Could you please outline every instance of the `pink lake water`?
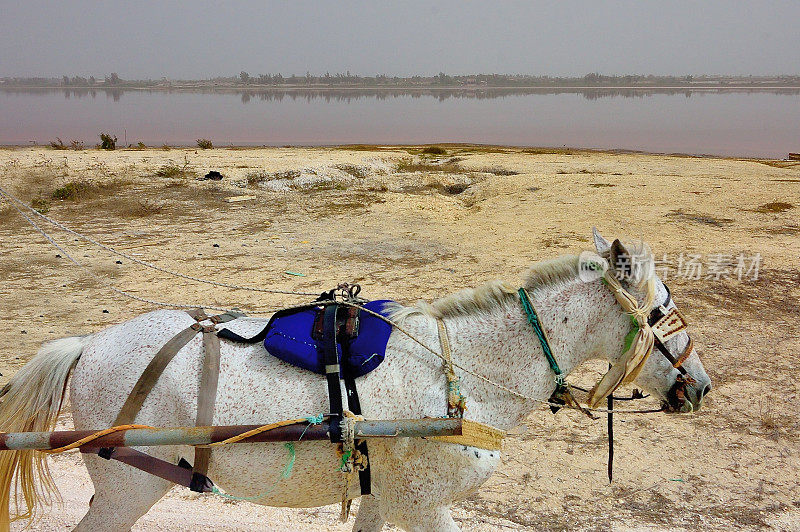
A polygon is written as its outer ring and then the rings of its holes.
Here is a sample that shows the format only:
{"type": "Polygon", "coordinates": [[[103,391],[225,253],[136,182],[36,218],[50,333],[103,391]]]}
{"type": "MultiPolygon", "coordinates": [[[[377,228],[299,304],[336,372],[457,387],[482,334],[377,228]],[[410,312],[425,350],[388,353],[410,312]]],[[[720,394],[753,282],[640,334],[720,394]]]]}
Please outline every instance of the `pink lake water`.
{"type": "Polygon", "coordinates": [[[566,147],[636,150],[654,152],[785,158],[789,152],[800,152],[800,90],[748,91],[642,91],[638,90],[544,91],[505,90],[463,91],[341,90],[337,91],[191,92],[76,90],[0,90],[0,145],[46,144],[58,137],[66,143],[76,139],[94,146],[101,131],[117,135],[121,144],[194,145],[197,138],[210,138],[215,146],[254,145],[414,144],[456,142],[521,146],[566,147]]]}

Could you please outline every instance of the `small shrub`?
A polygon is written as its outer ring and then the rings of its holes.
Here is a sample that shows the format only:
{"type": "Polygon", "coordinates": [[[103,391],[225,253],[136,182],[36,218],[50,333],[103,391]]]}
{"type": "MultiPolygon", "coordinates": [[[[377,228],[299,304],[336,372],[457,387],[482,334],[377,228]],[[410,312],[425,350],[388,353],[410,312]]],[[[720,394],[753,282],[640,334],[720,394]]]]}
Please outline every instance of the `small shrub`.
{"type": "Polygon", "coordinates": [[[202,138],[195,141],[197,142],[197,146],[202,149],[209,149],[213,148],[213,145],[211,140],[202,138]]]}
{"type": "Polygon", "coordinates": [[[440,146],[432,145],[433,146],[428,146],[422,149],[421,152],[422,154],[437,155],[446,155],[447,153],[446,149],[440,146]]]}
{"type": "Polygon", "coordinates": [[[67,183],[61,187],[55,189],[52,193],[52,198],[56,200],[73,200],[82,197],[93,186],[85,181],[73,181],[67,183]]]}
{"type": "Polygon", "coordinates": [[[104,133],[100,133],[100,137],[101,141],[100,148],[107,150],[115,150],[116,146],[116,143],[118,140],[116,136],[112,136],[109,134],[104,133]]]}
{"type": "Polygon", "coordinates": [[[142,150],[147,148],[147,147],[143,142],[139,141],[136,146],[137,149],[142,150]]]}
{"type": "Polygon", "coordinates": [[[776,201],[761,205],[755,211],[761,213],[779,213],[793,208],[795,206],[793,204],[786,202],[776,201]]]}
{"type": "Polygon", "coordinates": [[[165,145],[162,145],[161,149],[165,151],[168,151],[172,148],[167,144],[163,144],[165,145]]]}
{"type": "Polygon", "coordinates": [[[70,148],[73,150],[77,151],[81,151],[85,149],[85,145],[82,141],[76,140],[72,140],[70,144],[70,148]]]}
{"type": "Polygon", "coordinates": [[[155,172],[157,176],[167,178],[182,178],[197,175],[194,171],[190,170],[187,165],[179,166],[173,163],[168,163],[161,167],[155,172]]]}
{"type": "Polygon", "coordinates": [[[284,179],[291,180],[301,176],[301,172],[297,170],[289,170],[281,172],[270,173],[263,170],[259,170],[257,171],[253,171],[246,174],[246,178],[248,186],[255,186],[260,183],[280,179],[284,179]]]}
{"type": "Polygon", "coordinates": [[[161,213],[164,209],[164,205],[159,203],[137,198],[125,198],[121,201],[114,201],[113,210],[118,216],[128,218],[140,218],[161,213]]]}
{"type": "Polygon", "coordinates": [[[491,166],[493,167],[488,167],[478,170],[479,172],[484,173],[488,173],[493,174],[499,176],[507,176],[518,175],[519,172],[512,170],[496,166],[491,166]]]}
{"type": "Polygon", "coordinates": [[[354,177],[359,178],[365,178],[370,174],[366,168],[350,164],[338,164],[333,167],[354,177]]]}
{"type": "Polygon", "coordinates": [[[37,211],[42,214],[46,214],[50,209],[50,203],[47,199],[41,198],[36,198],[31,201],[31,206],[37,211]]]}
{"type": "Polygon", "coordinates": [[[64,150],[68,149],[68,146],[64,144],[62,140],[58,136],[55,141],[50,141],[50,144],[51,148],[58,150],[64,150]]]}

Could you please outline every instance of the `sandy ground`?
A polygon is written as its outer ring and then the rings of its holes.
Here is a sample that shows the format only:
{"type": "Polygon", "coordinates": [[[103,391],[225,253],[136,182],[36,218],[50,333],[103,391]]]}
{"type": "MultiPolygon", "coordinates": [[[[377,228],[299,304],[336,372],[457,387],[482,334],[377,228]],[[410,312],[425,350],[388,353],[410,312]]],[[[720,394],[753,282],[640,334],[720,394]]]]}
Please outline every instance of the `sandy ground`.
{"type": "MultiPolygon", "coordinates": [[[[515,282],[533,261],[588,249],[593,224],[608,236],[642,237],[672,264],[668,277],[675,298],[687,315],[715,389],[701,412],[688,416],[618,416],[616,478],[610,486],[605,477],[605,425],[574,414],[537,411],[508,439],[502,467],[482,489],[454,510],[465,530],[525,529],[570,530],[800,530],[800,459],[797,367],[800,325],[800,210],[793,205],[800,196],[800,164],[785,162],[586,152],[557,152],[453,146],[442,156],[422,155],[412,148],[304,149],[61,151],[40,148],[0,149],[1,186],[76,229],[145,260],[193,275],[253,285],[319,291],[344,280],[361,282],[367,298],[387,297],[407,302],[432,298],[499,277],[515,282]],[[734,256],[762,256],[758,279],[704,276],[716,253],[734,256]],[[675,270],[682,252],[686,261],[696,253],[705,269],[697,280],[678,276],[675,270]],[[168,174],[183,171],[202,175],[213,168],[225,176],[221,183],[168,174]],[[54,189],[77,182],[75,197],[53,200],[54,189]]],[[[152,308],[145,304],[118,297],[71,265],[5,204],[0,209],[0,371],[6,381],[47,339],[97,330],[152,308]]],[[[338,508],[295,510],[263,508],[175,490],[140,520],[135,530],[348,530],[336,522],[338,508]]],[[[55,232],[76,257],[118,287],[147,298],[241,308],[257,313],[294,302],[289,297],[223,290],[174,279],[114,257],[55,232]]],[[[67,530],[84,514],[93,488],[77,454],[54,457],[54,472],[65,496],[65,505],[53,507],[36,529],[67,530]]],[[[576,377],[583,385],[593,382],[598,368],[588,368],[576,377]]]]}

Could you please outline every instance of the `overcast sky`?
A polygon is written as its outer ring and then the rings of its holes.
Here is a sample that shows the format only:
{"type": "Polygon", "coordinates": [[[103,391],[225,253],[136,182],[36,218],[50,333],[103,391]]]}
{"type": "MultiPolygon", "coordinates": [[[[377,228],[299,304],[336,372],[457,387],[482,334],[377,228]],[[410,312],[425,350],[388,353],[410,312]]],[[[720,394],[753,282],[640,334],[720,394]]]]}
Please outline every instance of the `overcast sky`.
{"type": "Polygon", "coordinates": [[[114,71],[124,78],[201,78],[240,72],[297,74],[351,71],[357,74],[414,74],[513,73],[574,76],[596,71],[607,74],[643,73],[666,74],[728,73],[733,74],[800,74],[800,1],[602,1],[598,0],[524,1],[448,1],[361,2],[253,1],[80,1],[0,0],[0,76],[102,75],[114,71]]]}

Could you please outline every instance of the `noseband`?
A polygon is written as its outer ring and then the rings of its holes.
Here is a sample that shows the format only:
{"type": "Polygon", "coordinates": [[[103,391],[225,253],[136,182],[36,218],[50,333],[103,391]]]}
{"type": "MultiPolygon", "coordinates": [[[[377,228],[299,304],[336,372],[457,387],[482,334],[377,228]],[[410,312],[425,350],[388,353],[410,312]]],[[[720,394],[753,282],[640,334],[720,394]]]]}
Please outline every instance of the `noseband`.
{"type": "MultiPolygon", "coordinates": [[[[668,286],[662,282],[667,292],[667,296],[664,302],[652,310],[648,319],[648,323],[652,328],[657,329],[656,325],[673,320],[679,320],[685,324],[682,317],[676,308],[667,310],[667,307],[672,303],[671,292],[668,286]]],[[[683,364],[693,350],[693,342],[690,336],[687,345],[683,352],[677,357],[672,354],[662,341],[663,335],[660,339],[657,333],[654,337],[654,342],[655,346],[670,363],[673,367],[677,369],[685,379],[687,376],[687,372],[683,366],[683,364]]],[[[665,324],[669,326],[670,322],[665,324]]]]}

